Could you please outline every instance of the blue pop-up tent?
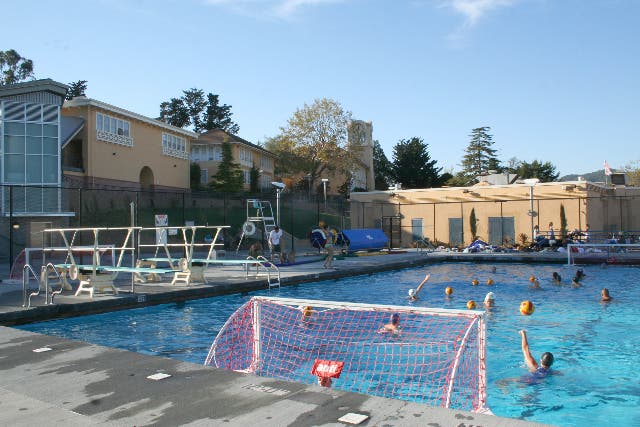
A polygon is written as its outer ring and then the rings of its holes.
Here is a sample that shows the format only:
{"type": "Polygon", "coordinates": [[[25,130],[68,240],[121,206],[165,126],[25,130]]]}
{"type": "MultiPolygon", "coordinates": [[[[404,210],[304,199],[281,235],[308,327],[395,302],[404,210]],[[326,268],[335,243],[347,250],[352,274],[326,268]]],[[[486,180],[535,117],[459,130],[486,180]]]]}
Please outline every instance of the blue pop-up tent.
{"type": "Polygon", "coordinates": [[[361,250],[380,250],[388,247],[388,239],[384,232],[380,229],[353,229],[342,231],[349,252],[361,250]]]}

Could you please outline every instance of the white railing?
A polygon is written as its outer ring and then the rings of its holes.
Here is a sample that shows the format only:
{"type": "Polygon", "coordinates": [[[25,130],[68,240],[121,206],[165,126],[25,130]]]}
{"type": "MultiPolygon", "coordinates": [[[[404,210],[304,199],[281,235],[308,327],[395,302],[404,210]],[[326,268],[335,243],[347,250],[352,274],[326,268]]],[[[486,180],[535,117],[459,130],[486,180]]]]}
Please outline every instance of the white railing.
{"type": "Polygon", "coordinates": [[[133,147],[133,138],[127,136],[114,134],[113,133],[97,130],[97,139],[107,142],[126,146],[133,147]]]}
{"type": "Polygon", "coordinates": [[[188,154],[186,151],[168,148],[169,147],[163,147],[163,154],[166,155],[183,159],[187,159],[188,158],[188,154]]]}

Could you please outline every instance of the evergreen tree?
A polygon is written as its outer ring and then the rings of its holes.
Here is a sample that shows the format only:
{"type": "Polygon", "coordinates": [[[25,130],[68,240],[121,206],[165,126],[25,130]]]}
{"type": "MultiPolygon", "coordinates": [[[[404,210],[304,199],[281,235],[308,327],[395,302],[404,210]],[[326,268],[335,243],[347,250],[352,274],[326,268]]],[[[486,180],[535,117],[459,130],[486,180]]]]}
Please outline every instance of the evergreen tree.
{"type": "Polygon", "coordinates": [[[0,51],[0,85],[7,85],[21,82],[30,77],[33,78],[33,61],[23,57],[14,49],[10,49],[6,51],[0,51]]]}
{"type": "Polygon", "coordinates": [[[436,168],[436,160],[431,160],[428,150],[428,144],[424,143],[422,139],[417,137],[406,140],[401,140],[394,148],[392,171],[395,182],[402,184],[404,189],[436,187],[440,185],[440,179],[439,174],[442,168],[436,168]]]}
{"type": "Polygon", "coordinates": [[[497,150],[492,148],[493,144],[492,137],[489,133],[491,127],[480,127],[472,130],[471,139],[465,151],[461,166],[463,167],[463,175],[468,179],[472,179],[491,170],[500,171],[500,163],[496,156],[497,150]]]}
{"type": "Polygon", "coordinates": [[[375,186],[375,190],[387,190],[392,180],[393,173],[392,168],[393,166],[386,156],[378,140],[374,140],[373,155],[373,162],[375,186]]]}
{"type": "Polygon", "coordinates": [[[536,160],[530,163],[513,158],[508,161],[509,165],[504,169],[508,172],[517,174],[521,179],[538,178],[542,182],[553,182],[558,180],[559,174],[557,171],[555,166],[549,162],[544,162],[536,160]]]}
{"type": "Polygon", "coordinates": [[[221,129],[232,134],[237,134],[240,129],[238,125],[232,121],[231,106],[226,104],[220,105],[219,100],[219,96],[209,93],[206,98],[203,90],[195,88],[183,91],[183,96],[179,98],[173,98],[160,104],[160,114],[159,119],[173,126],[184,128],[191,125],[194,132],[200,132],[213,129],[221,129]]]}
{"type": "Polygon", "coordinates": [[[87,80],[80,80],[75,82],[71,82],[68,84],[69,88],[65,97],[66,100],[70,100],[75,97],[82,96],[86,96],[85,91],[86,93],[87,87],[87,80]]]}
{"type": "Polygon", "coordinates": [[[238,192],[242,190],[244,185],[244,177],[239,165],[233,161],[233,158],[231,144],[227,141],[222,142],[222,160],[218,168],[218,170],[209,184],[210,187],[217,191],[224,192],[238,192]]]}
{"type": "Polygon", "coordinates": [[[194,162],[190,162],[190,188],[193,190],[197,190],[201,189],[201,169],[198,163],[194,162]]]}
{"type": "Polygon", "coordinates": [[[259,191],[260,170],[255,167],[255,164],[253,164],[250,170],[250,192],[255,193],[259,191]]]}
{"type": "Polygon", "coordinates": [[[477,239],[477,220],[475,212],[475,208],[472,208],[469,219],[470,230],[471,232],[473,242],[477,239]]]}

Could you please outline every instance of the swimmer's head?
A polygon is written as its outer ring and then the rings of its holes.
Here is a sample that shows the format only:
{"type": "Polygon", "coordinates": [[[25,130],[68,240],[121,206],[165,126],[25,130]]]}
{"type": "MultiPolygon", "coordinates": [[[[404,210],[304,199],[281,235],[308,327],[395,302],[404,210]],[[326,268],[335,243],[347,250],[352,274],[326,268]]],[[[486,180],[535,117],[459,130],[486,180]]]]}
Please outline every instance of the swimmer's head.
{"type": "Polygon", "coordinates": [[[557,272],[553,272],[553,278],[557,280],[560,278],[559,274],[557,272]]]}
{"type": "Polygon", "coordinates": [[[390,323],[395,325],[399,323],[400,319],[400,317],[398,313],[393,313],[395,314],[392,314],[390,319],[390,323]]]}
{"type": "Polygon", "coordinates": [[[612,298],[611,297],[609,293],[609,291],[607,288],[603,288],[601,291],[601,297],[603,301],[608,301],[612,298]]]}
{"type": "Polygon", "coordinates": [[[416,292],[415,289],[409,289],[408,293],[409,297],[414,297],[416,292]]]}
{"type": "Polygon", "coordinates": [[[546,368],[550,368],[554,362],[554,358],[553,354],[549,352],[546,352],[542,354],[541,359],[541,363],[542,367],[546,368]]]}
{"type": "Polygon", "coordinates": [[[495,296],[493,292],[489,292],[485,297],[484,301],[484,305],[487,307],[492,307],[494,304],[495,300],[495,296]]]}

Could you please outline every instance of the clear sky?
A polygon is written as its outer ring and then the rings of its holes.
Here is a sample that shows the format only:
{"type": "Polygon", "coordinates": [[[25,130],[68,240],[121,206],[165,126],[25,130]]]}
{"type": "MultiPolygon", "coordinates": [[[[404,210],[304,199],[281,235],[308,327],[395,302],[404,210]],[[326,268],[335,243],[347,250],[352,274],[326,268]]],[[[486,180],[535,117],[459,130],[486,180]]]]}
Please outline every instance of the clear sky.
{"type": "Polygon", "coordinates": [[[222,103],[232,105],[233,118],[240,126],[239,136],[255,143],[277,134],[294,111],[317,98],[333,98],[358,119],[373,121],[374,139],[378,139],[391,161],[393,147],[401,138],[423,137],[439,167],[458,170],[472,128],[490,125],[500,160],[551,161],[562,174],[590,172],[602,168],[605,159],[613,169],[640,158],[640,0],[76,0],[47,1],[23,0],[4,4],[0,18],[0,50],[14,49],[35,62],[35,76],[65,82],[88,80],[87,96],[151,117],[158,117],[160,103],[193,86],[220,95],[222,103]]]}

